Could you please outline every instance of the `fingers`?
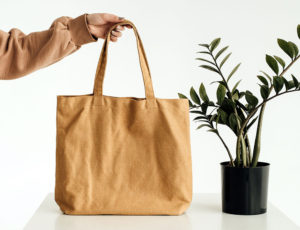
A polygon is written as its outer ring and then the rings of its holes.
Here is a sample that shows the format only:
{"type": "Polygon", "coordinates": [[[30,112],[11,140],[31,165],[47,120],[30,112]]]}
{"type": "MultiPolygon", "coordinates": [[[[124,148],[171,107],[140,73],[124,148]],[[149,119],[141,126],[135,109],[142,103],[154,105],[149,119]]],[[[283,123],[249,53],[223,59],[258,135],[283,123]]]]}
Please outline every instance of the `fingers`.
{"type": "Polygon", "coordinates": [[[116,23],[124,21],[124,17],[120,17],[116,15],[113,14],[103,13],[101,15],[104,21],[109,22],[116,23]]]}
{"type": "Polygon", "coordinates": [[[111,33],[111,41],[117,41],[118,38],[122,36],[122,33],[118,31],[113,30],[111,33]]]}
{"type": "Polygon", "coordinates": [[[119,31],[123,31],[125,30],[124,26],[120,26],[120,25],[116,27],[111,33],[111,41],[116,42],[118,38],[122,36],[122,32],[119,31]]]}

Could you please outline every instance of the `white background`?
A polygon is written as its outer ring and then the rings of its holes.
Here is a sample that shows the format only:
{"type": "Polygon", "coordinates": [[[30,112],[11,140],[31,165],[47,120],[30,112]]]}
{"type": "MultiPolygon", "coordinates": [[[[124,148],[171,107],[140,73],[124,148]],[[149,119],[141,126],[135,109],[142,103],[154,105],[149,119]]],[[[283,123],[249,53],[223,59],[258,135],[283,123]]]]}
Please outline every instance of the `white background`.
{"type": "MultiPolygon", "coordinates": [[[[195,59],[200,48],[197,43],[207,43],[217,37],[222,37],[221,46],[229,45],[233,55],[223,69],[228,74],[235,64],[243,62],[232,82],[243,79],[240,87],[258,93],[257,78],[258,71],[262,69],[272,73],[265,63],[265,54],[278,54],[288,59],[278,47],[276,41],[278,37],[293,41],[300,44],[296,34],[296,27],[300,20],[300,2],[296,0],[277,1],[273,0],[256,0],[248,1],[228,0],[205,1],[201,0],[169,1],[123,1],[97,1],[93,0],[77,1],[41,1],[33,0],[21,1],[1,1],[0,16],[0,29],[7,31],[14,27],[19,28],[25,33],[47,29],[55,18],[62,16],[75,17],[84,13],[111,12],[126,17],[135,23],[142,37],[150,64],[156,96],[160,98],[177,98],[177,92],[188,93],[191,85],[198,88],[201,82],[205,83],[210,97],[215,98],[215,85],[208,86],[211,81],[218,80],[218,76],[198,67],[199,63],[195,59]]],[[[47,193],[53,192],[55,179],[55,134],[56,95],[76,95],[92,93],[93,81],[102,41],[86,45],[77,52],[56,64],[17,80],[0,82],[0,229],[21,229],[26,223],[47,193]]],[[[269,196],[270,200],[287,214],[292,219],[300,225],[300,213],[298,209],[300,202],[299,131],[299,102],[300,94],[285,96],[270,103],[266,109],[263,131],[261,160],[271,162],[269,196]]],[[[135,40],[132,32],[126,32],[120,42],[111,45],[104,89],[106,95],[144,97],[143,81],[139,70],[135,40]]],[[[191,120],[191,136],[194,178],[194,192],[220,192],[220,171],[219,162],[227,159],[226,153],[216,136],[203,130],[195,131],[196,125],[191,120]]],[[[231,133],[224,129],[225,138],[233,150],[235,140],[231,133]]],[[[300,61],[290,70],[300,77],[300,61]]]]}

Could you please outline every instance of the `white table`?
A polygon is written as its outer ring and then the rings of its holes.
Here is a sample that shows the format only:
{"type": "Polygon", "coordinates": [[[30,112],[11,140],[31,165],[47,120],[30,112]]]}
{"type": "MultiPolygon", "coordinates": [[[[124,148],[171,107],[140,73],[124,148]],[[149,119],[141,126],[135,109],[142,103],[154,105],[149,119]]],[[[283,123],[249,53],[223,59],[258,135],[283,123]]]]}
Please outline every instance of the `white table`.
{"type": "Polygon", "coordinates": [[[268,204],[268,211],[266,214],[251,216],[241,216],[221,213],[221,202],[219,194],[194,194],[193,201],[191,206],[184,215],[180,216],[121,216],[109,215],[87,216],[77,216],[63,215],[59,208],[55,203],[53,194],[48,194],[36,212],[24,228],[26,230],[115,230],[201,230],[254,230],[263,230],[267,229],[274,230],[299,230],[299,228],[279,210],[271,204],[268,204]]]}

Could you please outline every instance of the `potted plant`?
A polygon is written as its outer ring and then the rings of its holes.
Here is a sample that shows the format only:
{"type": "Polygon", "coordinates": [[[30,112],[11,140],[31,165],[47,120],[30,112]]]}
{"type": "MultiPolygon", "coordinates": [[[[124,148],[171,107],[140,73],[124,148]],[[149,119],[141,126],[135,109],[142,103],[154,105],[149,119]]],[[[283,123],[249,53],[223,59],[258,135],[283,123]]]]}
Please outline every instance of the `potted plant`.
{"type": "MultiPolygon", "coordinates": [[[[267,209],[267,198],[268,186],[269,164],[264,162],[259,162],[263,117],[267,102],[285,94],[300,91],[300,85],[298,80],[292,73],[289,79],[286,76],[289,69],[300,57],[298,48],[295,43],[281,39],[277,40],[279,46],[289,58],[287,65],[283,58],[276,56],[266,55],[266,61],[273,74],[268,74],[262,70],[257,77],[260,82],[260,97],[256,96],[249,90],[240,90],[238,87],[241,80],[232,85],[232,77],[237,71],[241,63],[237,64],[229,74],[225,75],[222,70],[223,66],[230,57],[231,53],[226,54],[227,46],[216,51],[222,39],[218,38],[213,40],[210,44],[198,44],[204,49],[199,52],[203,57],[195,58],[203,63],[199,66],[215,73],[219,76],[219,80],[211,82],[217,84],[216,95],[216,100],[214,101],[207,95],[205,87],[202,82],[197,93],[192,86],[190,90],[190,99],[183,94],[178,93],[180,98],[184,98],[189,100],[190,113],[197,115],[194,119],[195,122],[202,122],[196,129],[208,128],[208,131],[214,133],[224,146],[229,158],[229,161],[221,163],[222,183],[222,210],[227,213],[248,215],[265,213],[267,209]],[[218,129],[218,125],[223,125],[229,128],[234,133],[236,140],[235,156],[234,157],[218,129]],[[256,134],[253,149],[247,133],[256,124],[256,134]]],[[[300,25],[299,24],[296,31],[300,40],[300,25]]]]}

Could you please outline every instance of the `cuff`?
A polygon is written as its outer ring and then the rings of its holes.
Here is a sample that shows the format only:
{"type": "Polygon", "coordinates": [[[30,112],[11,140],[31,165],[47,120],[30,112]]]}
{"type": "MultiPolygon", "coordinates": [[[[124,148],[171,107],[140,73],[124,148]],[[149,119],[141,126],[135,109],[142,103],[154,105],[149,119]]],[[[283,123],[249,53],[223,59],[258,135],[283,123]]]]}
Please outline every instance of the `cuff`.
{"type": "Polygon", "coordinates": [[[91,34],[88,27],[87,20],[87,14],[84,14],[74,19],[71,19],[69,22],[68,27],[71,34],[72,41],[78,46],[92,42],[94,42],[98,40],[98,39],[91,34]]]}

